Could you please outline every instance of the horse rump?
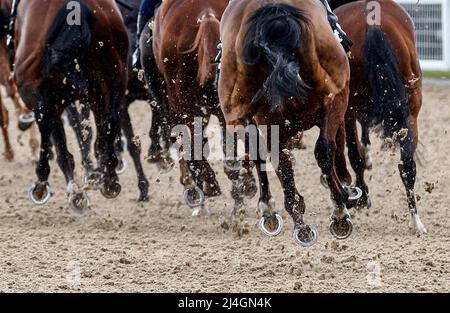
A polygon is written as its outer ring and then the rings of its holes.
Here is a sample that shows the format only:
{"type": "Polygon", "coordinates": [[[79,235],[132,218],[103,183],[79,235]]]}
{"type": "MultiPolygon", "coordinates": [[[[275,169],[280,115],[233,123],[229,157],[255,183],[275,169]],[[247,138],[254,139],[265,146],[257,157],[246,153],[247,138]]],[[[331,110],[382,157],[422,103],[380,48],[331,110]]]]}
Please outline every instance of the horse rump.
{"type": "Polygon", "coordinates": [[[87,85],[84,79],[86,70],[83,63],[90,45],[92,36],[91,29],[93,24],[96,20],[95,12],[82,0],[74,1],[66,1],[64,6],[57,14],[53,23],[49,29],[44,56],[43,76],[49,77],[56,73],[60,73],[66,77],[68,82],[82,89],[87,85]],[[73,13],[70,8],[79,12],[79,18],[68,15],[73,13]],[[68,7],[74,5],[79,7],[68,7]]]}
{"type": "Polygon", "coordinates": [[[365,123],[370,126],[381,126],[382,134],[383,138],[399,138],[398,134],[403,130],[408,130],[407,134],[410,134],[410,125],[408,119],[408,105],[407,107],[408,96],[398,60],[396,55],[387,37],[380,28],[373,28],[368,31],[363,50],[365,67],[367,75],[371,88],[372,95],[371,100],[371,111],[366,118],[365,123]]]}
{"type": "Polygon", "coordinates": [[[307,25],[308,20],[304,12],[289,5],[283,4],[269,4],[257,9],[249,21],[249,28],[245,37],[243,58],[246,65],[251,66],[263,66],[268,65],[272,71],[260,90],[256,94],[252,102],[256,103],[264,97],[269,101],[272,111],[283,110],[285,103],[287,99],[293,99],[300,103],[304,103],[307,97],[309,86],[304,82],[300,76],[300,70],[298,61],[296,57],[297,52],[301,45],[301,37],[304,25],[307,25]]]}

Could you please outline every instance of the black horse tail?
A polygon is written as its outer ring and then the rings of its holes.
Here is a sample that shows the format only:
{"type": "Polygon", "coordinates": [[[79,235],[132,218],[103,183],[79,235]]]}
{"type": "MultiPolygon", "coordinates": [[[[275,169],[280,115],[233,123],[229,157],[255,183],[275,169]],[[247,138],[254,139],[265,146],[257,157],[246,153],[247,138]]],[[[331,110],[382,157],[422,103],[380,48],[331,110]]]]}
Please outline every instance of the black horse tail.
{"type": "Polygon", "coordinates": [[[0,40],[4,40],[3,39],[6,35],[8,31],[9,20],[10,16],[10,9],[2,5],[1,7],[0,5],[0,40]]]}
{"type": "Polygon", "coordinates": [[[398,60],[396,55],[386,36],[380,28],[373,28],[368,31],[364,45],[364,55],[365,67],[372,91],[372,111],[370,125],[382,125],[383,137],[388,138],[399,138],[394,134],[398,134],[403,130],[409,130],[406,134],[410,134],[410,127],[408,119],[408,108],[407,103],[408,99],[408,95],[400,68],[398,60]]]}
{"type": "Polygon", "coordinates": [[[284,4],[269,4],[257,9],[249,21],[249,28],[245,38],[243,58],[245,63],[250,66],[263,66],[267,64],[271,67],[271,73],[261,88],[252,100],[254,104],[264,97],[269,101],[272,111],[283,110],[285,103],[287,99],[293,99],[302,104],[306,100],[309,87],[301,78],[299,64],[296,56],[301,44],[302,25],[307,25],[308,20],[303,12],[291,6],[284,4]]]}
{"type": "Polygon", "coordinates": [[[53,23],[48,31],[48,34],[44,56],[44,62],[43,73],[45,77],[49,77],[57,73],[63,74],[69,83],[82,89],[85,89],[87,83],[85,74],[87,69],[84,63],[88,49],[91,43],[92,35],[91,31],[93,23],[97,20],[94,11],[82,0],[72,1],[66,0],[64,6],[57,14],[53,23]]]}

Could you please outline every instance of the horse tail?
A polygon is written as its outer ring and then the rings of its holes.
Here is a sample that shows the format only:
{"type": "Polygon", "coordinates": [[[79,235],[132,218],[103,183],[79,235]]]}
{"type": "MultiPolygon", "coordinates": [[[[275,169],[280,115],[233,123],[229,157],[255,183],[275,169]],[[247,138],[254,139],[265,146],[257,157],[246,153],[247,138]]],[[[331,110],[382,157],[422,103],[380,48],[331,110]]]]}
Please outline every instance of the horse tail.
{"type": "Polygon", "coordinates": [[[44,62],[43,73],[45,77],[49,77],[56,72],[62,74],[67,78],[68,82],[82,89],[86,87],[86,75],[87,70],[84,63],[92,38],[91,28],[96,19],[95,14],[91,8],[82,0],[70,1],[66,0],[64,7],[60,9],[48,31],[44,56],[44,62]]]}
{"type": "Polygon", "coordinates": [[[387,37],[380,28],[372,28],[367,33],[363,51],[365,66],[368,78],[372,91],[372,96],[371,100],[372,104],[371,124],[382,125],[383,137],[392,138],[401,131],[406,128],[409,134],[410,127],[408,119],[408,109],[407,105],[408,97],[407,90],[404,83],[398,59],[387,37]]]}
{"type": "Polygon", "coordinates": [[[269,101],[272,111],[282,110],[287,99],[293,99],[300,103],[304,103],[306,99],[309,86],[301,79],[297,52],[301,45],[301,38],[304,26],[308,24],[308,20],[305,14],[300,10],[285,4],[269,4],[257,9],[249,21],[249,28],[245,38],[243,58],[245,64],[251,66],[263,66],[267,63],[271,68],[271,73],[261,88],[255,96],[252,102],[256,103],[264,97],[269,101]]]}
{"type": "Polygon", "coordinates": [[[195,51],[197,53],[198,65],[198,71],[197,78],[201,86],[206,84],[208,80],[213,79],[215,74],[214,65],[217,54],[217,46],[220,41],[220,20],[211,12],[204,14],[198,21],[199,27],[193,46],[185,53],[191,53],[195,51]]]}
{"type": "Polygon", "coordinates": [[[10,14],[10,10],[6,7],[2,5],[0,7],[0,40],[2,40],[6,35],[8,30],[10,14]]]}

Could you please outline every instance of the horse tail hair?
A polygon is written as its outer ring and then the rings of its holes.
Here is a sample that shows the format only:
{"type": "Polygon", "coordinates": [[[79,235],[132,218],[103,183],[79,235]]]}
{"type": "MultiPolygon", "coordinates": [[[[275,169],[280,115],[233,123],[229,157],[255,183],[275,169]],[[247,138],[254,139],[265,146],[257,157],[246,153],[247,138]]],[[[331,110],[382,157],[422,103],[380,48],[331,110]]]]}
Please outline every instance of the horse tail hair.
{"type": "Polygon", "coordinates": [[[62,74],[67,78],[68,82],[82,89],[86,87],[86,75],[87,70],[84,63],[92,38],[92,26],[96,19],[95,12],[82,0],[70,1],[66,0],[64,6],[57,14],[49,30],[45,48],[43,73],[45,77],[49,77],[56,72],[62,74]]]}
{"type": "Polygon", "coordinates": [[[272,111],[283,110],[285,103],[287,99],[293,99],[300,103],[304,103],[307,97],[307,93],[310,88],[302,79],[300,75],[300,69],[298,60],[296,56],[297,52],[301,45],[301,39],[304,26],[308,24],[308,20],[305,14],[301,11],[291,6],[284,4],[269,4],[257,9],[249,21],[249,28],[245,38],[243,58],[245,64],[251,66],[263,66],[267,63],[271,68],[271,73],[261,88],[254,97],[253,104],[265,97],[269,101],[272,111]]]}
{"type": "Polygon", "coordinates": [[[198,70],[197,79],[201,86],[204,86],[210,79],[214,80],[215,71],[214,66],[216,57],[218,52],[217,47],[220,41],[220,20],[211,12],[209,12],[198,19],[199,28],[194,43],[190,49],[186,53],[196,52],[198,61],[198,70]]]}
{"type": "Polygon", "coordinates": [[[371,87],[372,95],[371,99],[372,105],[372,112],[371,116],[373,120],[368,122],[377,125],[381,125],[383,138],[392,138],[402,130],[407,129],[409,134],[411,133],[408,118],[409,113],[407,103],[408,99],[408,95],[401,71],[398,59],[387,37],[380,28],[372,28],[367,33],[363,49],[365,66],[368,79],[371,87]]]}

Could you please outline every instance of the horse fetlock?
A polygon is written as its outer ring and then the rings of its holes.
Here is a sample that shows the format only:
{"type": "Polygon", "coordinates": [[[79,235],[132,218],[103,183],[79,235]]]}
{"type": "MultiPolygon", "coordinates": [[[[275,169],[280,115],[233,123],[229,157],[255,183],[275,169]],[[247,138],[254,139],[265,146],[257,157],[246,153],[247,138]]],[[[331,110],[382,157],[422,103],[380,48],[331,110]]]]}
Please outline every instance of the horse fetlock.
{"type": "Polygon", "coordinates": [[[411,211],[410,214],[410,222],[409,226],[411,231],[415,234],[419,236],[427,234],[427,230],[425,226],[421,220],[419,215],[417,212],[413,211],[411,211]]]}

